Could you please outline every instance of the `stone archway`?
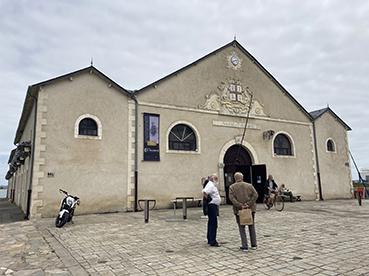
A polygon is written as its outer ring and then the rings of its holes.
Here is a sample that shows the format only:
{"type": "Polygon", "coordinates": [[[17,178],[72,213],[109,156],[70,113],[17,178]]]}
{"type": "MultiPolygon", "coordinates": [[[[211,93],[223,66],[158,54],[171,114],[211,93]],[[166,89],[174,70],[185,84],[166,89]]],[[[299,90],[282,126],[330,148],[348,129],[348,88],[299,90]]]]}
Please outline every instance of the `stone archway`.
{"type": "Polygon", "coordinates": [[[229,204],[231,203],[228,196],[229,190],[229,186],[235,181],[233,176],[236,171],[241,172],[244,176],[244,180],[251,183],[251,173],[252,157],[248,151],[243,146],[239,144],[235,144],[228,148],[224,156],[223,160],[224,168],[223,166],[224,178],[224,187],[226,199],[226,203],[229,204]]]}

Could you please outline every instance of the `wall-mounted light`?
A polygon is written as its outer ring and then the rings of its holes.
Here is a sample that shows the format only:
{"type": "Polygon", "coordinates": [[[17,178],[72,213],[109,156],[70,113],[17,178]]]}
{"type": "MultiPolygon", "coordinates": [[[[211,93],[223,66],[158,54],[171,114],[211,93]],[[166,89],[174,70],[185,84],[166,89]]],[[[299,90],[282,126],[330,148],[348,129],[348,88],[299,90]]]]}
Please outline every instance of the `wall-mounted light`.
{"type": "Polygon", "coordinates": [[[17,150],[28,153],[31,151],[31,142],[27,141],[21,143],[17,146],[17,150]]]}
{"type": "Polygon", "coordinates": [[[268,131],[264,131],[263,134],[263,139],[266,140],[270,140],[273,136],[275,132],[274,130],[266,130],[268,131]]]}
{"type": "Polygon", "coordinates": [[[13,174],[15,173],[17,169],[16,165],[12,163],[13,164],[9,164],[9,171],[12,175],[13,174]]]}
{"type": "Polygon", "coordinates": [[[13,176],[13,172],[12,174],[10,171],[8,171],[5,177],[6,180],[8,180],[13,176]]]}

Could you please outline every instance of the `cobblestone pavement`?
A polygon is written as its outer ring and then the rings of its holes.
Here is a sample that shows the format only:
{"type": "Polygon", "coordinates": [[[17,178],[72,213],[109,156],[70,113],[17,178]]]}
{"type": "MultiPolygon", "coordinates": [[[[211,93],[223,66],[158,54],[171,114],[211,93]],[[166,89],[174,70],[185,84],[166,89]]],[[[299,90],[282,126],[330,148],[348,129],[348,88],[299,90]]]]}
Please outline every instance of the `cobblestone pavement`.
{"type": "Polygon", "coordinates": [[[15,222],[0,225],[0,275],[64,275],[71,275],[69,271],[62,262],[60,258],[55,254],[55,250],[51,247],[32,222],[28,221],[24,221],[20,222],[15,222]]]}
{"type": "Polygon", "coordinates": [[[24,220],[25,215],[23,213],[15,204],[10,203],[8,199],[4,198],[0,198],[0,224],[12,222],[20,221],[24,220]]]}
{"type": "Polygon", "coordinates": [[[122,213],[76,216],[74,224],[69,224],[59,230],[53,226],[54,219],[44,219],[37,221],[23,222],[1,225],[0,274],[19,275],[180,275],[188,274],[203,275],[369,275],[369,236],[367,232],[369,225],[369,201],[363,201],[363,206],[359,206],[355,200],[339,200],[335,201],[287,203],[284,211],[266,210],[260,205],[256,214],[256,225],[258,244],[258,249],[246,253],[239,250],[240,240],[236,223],[230,206],[221,206],[219,220],[218,237],[221,247],[217,248],[207,246],[206,237],[206,219],[201,219],[201,208],[189,208],[187,221],[181,220],[181,210],[177,210],[177,216],[173,218],[173,210],[155,210],[150,212],[150,221],[145,225],[142,213],[122,213]]]}

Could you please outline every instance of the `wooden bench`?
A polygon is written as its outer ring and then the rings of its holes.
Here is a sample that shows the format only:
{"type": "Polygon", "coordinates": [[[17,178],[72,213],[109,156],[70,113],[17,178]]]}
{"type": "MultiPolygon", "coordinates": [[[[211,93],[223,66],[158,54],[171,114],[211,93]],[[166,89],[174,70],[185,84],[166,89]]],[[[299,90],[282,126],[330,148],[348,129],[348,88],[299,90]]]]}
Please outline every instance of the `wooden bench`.
{"type": "Polygon", "coordinates": [[[194,198],[193,201],[196,205],[196,207],[201,207],[202,205],[203,198],[194,198]]]}
{"type": "Polygon", "coordinates": [[[183,197],[176,197],[176,198],[171,200],[171,201],[173,204],[174,216],[176,216],[176,210],[178,206],[177,206],[179,202],[182,202],[183,218],[185,221],[187,218],[187,208],[189,204],[187,203],[192,203],[196,202],[198,207],[199,201],[200,203],[202,199],[191,197],[193,196],[185,196],[183,197]]]}
{"type": "MultiPolygon", "coordinates": [[[[203,204],[203,198],[190,198],[192,199],[187,199],[187,207],[201,207],[203,204]]],[[[178,208],[179,203],[182,203],[183,201],[183,200],[179,198],[175,198],[175,199],[170,200],[171,204],[173,204],[173,208],[176,209],[178,208]]],[[[220,195],[221,200],[221,204],[226,204],[226,198],[224,195],[220,195]]]]}
{"type": "MultiPolygon", "coordinates": [[[[187,206],[191,205],[195,207],[201,207],[202,205],[202,198],[194,198],[187,200],[187,206]]],[[[173,199],[169,201],[173,204],[173,208],[178,208],[179,203],[181,203],[184,201],[181,199],[173,199]]]]}
{"type": "Polygon", "coordinates": [[[292,197],[292,201],[291,201],[291,197],[287,195],[283,195],[283,193],[281,196],[285,202],[289,202],[301,201],[301,195],[293,195],[292,197]]]}

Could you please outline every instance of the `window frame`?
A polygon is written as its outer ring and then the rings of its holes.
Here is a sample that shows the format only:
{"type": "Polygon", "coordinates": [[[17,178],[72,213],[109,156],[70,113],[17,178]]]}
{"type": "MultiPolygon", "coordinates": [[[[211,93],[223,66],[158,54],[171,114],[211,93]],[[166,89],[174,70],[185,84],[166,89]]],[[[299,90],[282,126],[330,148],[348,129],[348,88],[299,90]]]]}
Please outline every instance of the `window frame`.
{"type": "Polygon", "coordinates": [[[327,153],[337,153],[337,147],[335,142],[330,136],[328,139],[327,137],[325,144],[325,148],[327,153]],[[333,151],[330,151],[328,148],[328,142],[331,142],[333,146],[333,151]]]}
{"type": "Polygon", "coordinates": [[[166,135],[166,153],[170,153],[189,154],[200,154],[201,152],[201,139],[199,133],[199,132],[195,126],[189,122],[185,121],[175,121],[168,127],[166,135]],[[171,131],[176,125],[185,125],[192,129],[196,139],[196,149],[194,150],[174,150],[169,148],[170,143],[169,138],[171,131]]]}
{"type": "Polygon", "coordinates": [[[90,114],[84,114],[80,116],[79,116],[75,122],[74,135],[75,138],[84,139],[101,140],[102,138],[102,126],[101,122],[97,116],[90,114]],[[90,119],[94,120],[97,126],[97,134],[96,136],[88,135],[80,135],[79,132],[79,128],[80,122],[84,119],[90,119]]]}
{"type": "Polygon", "coordinates": [[[274,134],[271,145],[272,151],[272,156],[278,158],[296,158],[296,154],[295,145],[294,141],[292,137],[289,133],[283,131],[279,131],[274,134]],[[274,142],[278,135],[284,135],[288,140],[290,144],[291,154],[292,155],[284,155],[276,154],[275,151],[274,142]]]}

